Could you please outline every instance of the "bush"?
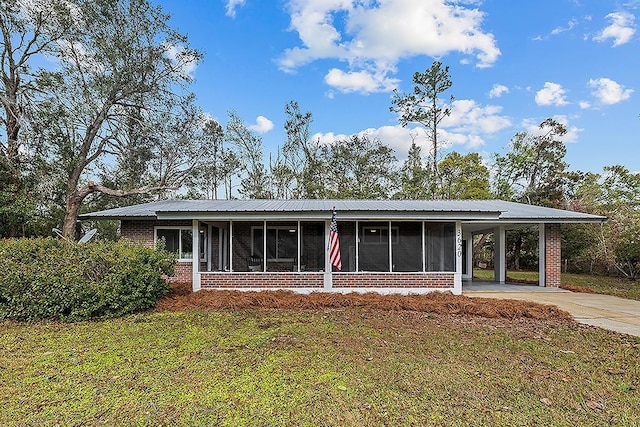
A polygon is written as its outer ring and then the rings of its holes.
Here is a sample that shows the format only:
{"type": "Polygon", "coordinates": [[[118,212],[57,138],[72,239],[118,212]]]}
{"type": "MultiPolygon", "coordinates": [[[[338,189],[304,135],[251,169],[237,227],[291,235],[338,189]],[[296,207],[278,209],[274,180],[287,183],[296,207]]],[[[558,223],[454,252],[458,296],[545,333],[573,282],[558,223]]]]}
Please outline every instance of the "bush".
{"type": "Polygon", "coordinates": [[[0,317],[28,321],[46,319],[72,321],[119,316],[153,307],[160,298],[170,290],[163,275],[174,275],[175,255],[163,250],[155,250],[127,242],[92,242],[84,245],[59,239],[48,238],[44,239],[16,239],[0,240],[0,317]]]}

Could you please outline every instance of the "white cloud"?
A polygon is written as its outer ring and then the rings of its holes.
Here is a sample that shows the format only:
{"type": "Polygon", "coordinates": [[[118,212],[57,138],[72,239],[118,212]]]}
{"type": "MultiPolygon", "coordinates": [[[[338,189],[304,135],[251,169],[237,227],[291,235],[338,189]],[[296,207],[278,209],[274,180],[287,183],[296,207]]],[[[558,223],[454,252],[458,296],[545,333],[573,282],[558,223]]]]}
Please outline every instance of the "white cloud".
{"type": "Polygon", "coordinates": [[[578,141],[578,135],[584,130],[573,125],[572,127],[569,123],[569,119],[563,115],[557,115],[552,117],[558,122],[564,125],[567,129],[567,133],[561,137],[559,139],[566,143],[574,143],[578,141]]]}
{"type": "Polygon", "coordinates": [[[591,108],[591,106],[590,102],[586,101],[580,101],[579,103],[579,107],[582,109],[587,109],[591,108]]]}
{"type": "MultiPolygon", "coordinates": [[[[569,119],[563,115],[554,115],[552,118],[566,127],[567,131],[565,135],[557,137],[559,140],[565,143],[573,143],[577,142],[579,134],[585,129],[578,128],[569,124],[569,119]]],[[[540,122],[533,119],[525,119],[522,123],[522,127],[525,128],[527,133],[534,136],[540,136],[546,134],[549,128],[540,128],[540,122]]]]}
{"type": "MultiPolygon", "coordinates": [[[[424,155],[428,154],[430,143],[423,128],[408,128],[398,125],[394,126],[383,126],[379,128],[367,128],[356,133],[359,135],[366,135],[370,138],[378,138],[381,142],[390,147],[394,150],[396,156],[400,159],[406,158],[410,145],[414,139],[416,144],[421,147],[424,155]]],[[[319,140],[321,145],[332,145],[337,141],[350,139],[350,135],[340,134],[330,133],[318,133],[313,136],[313,140],[319,140]]]]}
{"type": "Polygon", "coordinates": [[[557,27],[551,31],[551,35],[557,35],[563,32],[569,31],[573,29],[578,23],[578,21],[574,19],[573,19],[568,22],[567,27],[557,27]]]}
{"type": "Polygon", "coordinates": [[[592,95],[598,99],[600,103],[607,105],[612,105],[623,101],[630,98],[633,91],[632,89],[626,89],[618,83],[608,78],[589,79],[588,87],[593,88],[592,95]]]}
{"type": "Polygon", "coordinates": [[[198,64],[198,58],[192,54],[192,52],[188,50],[183,46],[170,45],[165,48],[166,56],[172,61],[173,65],[178,67],[178,69],[182,76],[190,78],[194,78],[194,73],[198,64]]]}
{"type": "Polygon", "coordinates": [[[551,105],[560,106],[568,104],[565,97],[566,90],[562,88],[560,84],[549,82],[545,82],[544,88],[540,90],[536,93],[535,100],[538,105],[543,106],[547,106],[551,105]]]}
{"type": "Polygon", "coordinates": [[[508,118],[500,115],[502,107],[490,105],[486,106],[480,106],[473,100],[455,100],[451,106],[451,114],[442,120],[441,125],[441,136],[443,140],[448,141],[448,145],[463,145],[468,148],[477,148],[485,143],[483,137],[497,132],[508,127],[512,124],[508,118]]]}
{"type": "Polygon", "coordinates": [[[628,43],[636,31],[636,27],[634,23],[635,19],[634,15],[623,11],[621,12],[612,12],[605,17],[612,21],[612,23],[601,31],[598,35],[592,39],[599,42],[603,42],[609,39],[614,39],[613,46],[616,47],[628,43]]]}
{"type": "MultiPolygon", "coordinates": [[[[52,24],[59,19],[57,14],[51,12],[52,5],[50,0],[19,0],[15,3],[18,7],[20,17],[24,19],[30,20],[37,16],[39,20],[43,14],[47,16],[47,23],[52,24]]],[[[60,5],[66,9],[64,14],[60,14],[66,18],[71,17],[74,22],[79,26],[84,20],[84,14],[82,8],[78,6],[78,4],[72,1],[63,1],[60,5]]],[[[58,21],[55,25],[65,25],[58,21]]]]}
{"type": "Polygon", "coordinates": [[[489,93],[489,97],[492,98],[496,98],[501,97],[504,93],[509,93],[509,88],[506,86],[499,84],[494,84],[490,92],[489,93]]]}
{"type": "Polygon", "coordinates": [[[94,52],[86,50],[82,43],[75,41],[61,40],[60,43],[61,54],[63,59],[72,63],[76,62],[88,70],[95,73],[106,73],[106,67],[104,62],[94,52]]]}
{"type": "Polygon", "coordinates": [[[258,133],[263,134],[268,132],[272,130],[274,126],[273,122],[267,118],[263,116],[258,116],[256,119],[256,124],[248,126],[249,129],[258,133]]]}
{"type": "MultiPolygon", "coordinates": [[[[379,82],[374,90],[391,90],[394,84],[387,84],[395,80],[387,76],[396,72],[396,64],[401,59],[421,55],[439,57],[455,51],[476,58],[476,67],[490,67],[501,53],[492,34],[484,32],[481,27],[484,13],[475,8],[467,8],[459,2],[453,4],[444,0],[383,0],[373,1],[351,0],[289,0],[288,7],[291,18],[291,30],[298,32],[301,46],[286,49],[279,59],[279,65],[282,70],[289,72],[300,66],[319,59],[338,59],[348,64],[347,69],[338,74],[336,70],[331,70],[333,81],[326,78],[327,84],[335,83],[344,84],[346,76],[355,75],[364,72],[379,82]]],[[[355,87],[341,86],[340,90],[362,91],[361,75],[355,87]]]]}
{"type": "Polygon", "coordinates": [[[380,92],[387,92],[393,89],[397,86],[398,80],[386,77],[384,74],[372,74],[368,71],[350,72],[345,73],[341,70],[335,68],[330,70],[325,77],[325,81],[329,86],[333,87],[342,92],[359,92],[363,93],[380,92]]]}
{"type": "Polygon", "coordinates": [[[242,6],[245,4],[246,0],[227,0],[226,3],[226,16],[228,16],[232,18],[235,18],[236,14],[236,10],[237,8],[242,6]]]}
{"type": "Polygon", "coordinates": [[[334,144],[336,141],[345,140],[351,136],[344,134],[336,134],[332,132],[326,133],[317,133],[312,136],[312,140],[319,141],[320,145],[324,145],[325,146],[334,144]]]}
{"type": "MultiPolygon", "coordinates": [[[[502,107],[496,106],[481,106],[472,100],[455,100],[451,106],[451,114],[442,121],[438,132],[440,144],[440,148],[445,149],[455,145],[474,149],[485,144],[484,137],[496,133],[512,124],[508,118],[499,115],[502,107]]],[[[394,149],[397,157],[401,159],[405,158],[412,141],[422,148],[423,155],[427,155],[431,147],[431,142],[425,129],[419,125],[411,128],[396,125],[362,130],[358,134],[365,134],[373,138],[378,138],[385,144],[394,149]]],[[[322,144],[331,144],[338,140],[350,138],[348,135],[341,134],[337,135],[330,133],[322,134],[318,133],[312,138],[319,139],[322,144]]]]}

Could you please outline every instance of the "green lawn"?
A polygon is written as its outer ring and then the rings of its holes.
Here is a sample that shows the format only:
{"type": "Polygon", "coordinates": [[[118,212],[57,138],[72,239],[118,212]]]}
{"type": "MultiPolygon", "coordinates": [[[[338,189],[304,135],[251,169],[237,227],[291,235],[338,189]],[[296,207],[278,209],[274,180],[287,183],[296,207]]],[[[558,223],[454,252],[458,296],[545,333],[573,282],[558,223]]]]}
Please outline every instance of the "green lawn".
{"type": "MultiPolygon", "coordinates": [[[[520,281],[525,282],[538,283],[539,275],[537,271],[519,271],[511,270],[507,272],[507,280],[520,281]]],[[[478,278],[481,280],[485,280],[490,281],[494,280],[494,270],[478,270],[473,270],[473,276],[478,278]]]]}
{"type": "MultiPolygon", "coordinates": [[[[583,274],[573,274],[563,273],[561,277],[561,284],[571,290],[578,290],[582,289],[583,291],[611,295],[629,299],[640,300],[640,282],[630,280],[616,277],[587,275],[583,274]]],[[[507,271],[507,280],[512,279],[519,281],[537,282],[539,276],[537,271],[507,271]]],[[[493,270],[474,270],[474,276],[482,280],[493,280],[494,276],[493,270]]]]}
{"type": "Polygon", "coordinates": [[[463,426],[524,425],[605,425],[640,426],[640,339],[577,324],[431,315],[426,313],[357,309],[312,311],[266,310],[195,312],[154,312],[105,321],[72,324],[0,322],[0,426],[110,425],[265,426],[319,425],[362,426],[458,425],[463,426]]]}
{"type": "Polygon", "coordinates": [[[591,290],[592,292],[616,296],[629,299],[640,300],[640,282],[621,278],[601,276],[582,275],[574,274],[562,274],[562,285],[571,285],[580,288],[585,288],[591,290]]]}

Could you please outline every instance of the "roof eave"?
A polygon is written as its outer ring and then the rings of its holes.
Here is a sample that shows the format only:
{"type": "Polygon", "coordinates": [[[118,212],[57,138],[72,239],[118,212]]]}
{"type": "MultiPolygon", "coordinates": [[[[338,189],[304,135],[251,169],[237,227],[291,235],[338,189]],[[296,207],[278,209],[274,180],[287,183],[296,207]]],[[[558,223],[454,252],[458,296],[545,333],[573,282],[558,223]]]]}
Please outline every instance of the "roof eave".
{"type": "Polygon", "coordinates": [[[97,215],[93,215],[91,213],[87,214],[78,215],[78,219],[83,220],[154,220],[158,219],[156,215],[97,215]]]}
{"type": "MultiPolygon", "coordinates": [[[[326,212],[309,211],[295,212],[157,212],[157,220],[173,220],[196,219],[206,221],[253,220],[330,220],[330,215],[326,212]]],[[[341,211],[338,215],[338,221],[353,220],[408,220],[413,219],[436,220],[440,221],[444,220],[479,221],[497,221],[501,212],[456,212],[406,211],[402,212],[388,211],[341,211]]]]}

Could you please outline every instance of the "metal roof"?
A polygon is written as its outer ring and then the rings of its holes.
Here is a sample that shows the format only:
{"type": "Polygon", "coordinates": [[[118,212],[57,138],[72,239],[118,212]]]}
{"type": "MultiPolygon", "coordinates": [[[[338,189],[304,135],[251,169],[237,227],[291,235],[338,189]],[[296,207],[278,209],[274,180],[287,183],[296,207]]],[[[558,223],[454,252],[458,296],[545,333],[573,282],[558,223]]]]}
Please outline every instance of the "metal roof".
{"type": "Polygon", "coordinates": [[[81,219],[231,219],[263,218],[267,219],[296,217],[301,219],[316,218],[323,218],[335,207],[340,219],[361,219],[365,218],[378,219],[416,218],[423,217],[433,219],[493,221],[504,222],[606,222],[606,217],[498,200],[323,200],[319,199],[287,200],[273,200],[166,200],[107,210],[80,215],[81,219]]]}

